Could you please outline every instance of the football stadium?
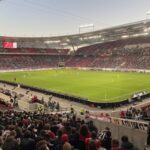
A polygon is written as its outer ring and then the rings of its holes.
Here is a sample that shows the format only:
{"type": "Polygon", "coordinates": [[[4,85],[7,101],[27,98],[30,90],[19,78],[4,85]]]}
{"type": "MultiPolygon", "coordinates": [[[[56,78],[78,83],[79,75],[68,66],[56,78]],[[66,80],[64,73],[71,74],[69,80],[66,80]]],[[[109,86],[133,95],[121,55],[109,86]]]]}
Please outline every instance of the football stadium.
{"type": "Polygon", "coordinates": [[[2,21],[0,33],[0,136],[0,150],[150,150],[150,18],[150,11],[146,12],[146,16],[140,19],[140,15],[150,6],[150,2],[129,1],[125,3],[118,2],[116,7],[113,3],[98,1],[84,3],[78,0],[75,2],[66,2],[66,0],[62,2],[58,2],[43,0],[38,2],[34,0],[20,1],[2,0],[0,3],[0,18],[2,21]],[[95,23],[81,24],[82,22],[95,21],[101,19],[96,29],[95,23]],[[72,32],[61,35],[56,34],[60,30],[72,32]],[[110,25],[101,27],[102,23],[109,20],[110,25]],[[138,6],[141,7],[141,12],[134,13],[134,9],[138,10],[138,6]],[[72,33],[74,25],[78,26],[77,31],[72,33]],[[131,6],[130,14],[123,8],[127,9],[131,6]],[[101,5],[109,8],[108,12],[101,5]],[[4,13],[8,18],[8,20],[4,18],[4,13]],[[52,31],[56,35],[49,35],[52,31]],[[38,35],[33,37],[32,33],[38,35]],[[132,4],[137,5],[132,8],[132,4]],[[43,36],[39,32],[45,33],[43,36]],[[112,21],[111,14],[114,20],[112,21]],[[89,8],[88,12],[86,8],[89,8]],[[128,18],[127,20],[123,16],[128,18]]]}

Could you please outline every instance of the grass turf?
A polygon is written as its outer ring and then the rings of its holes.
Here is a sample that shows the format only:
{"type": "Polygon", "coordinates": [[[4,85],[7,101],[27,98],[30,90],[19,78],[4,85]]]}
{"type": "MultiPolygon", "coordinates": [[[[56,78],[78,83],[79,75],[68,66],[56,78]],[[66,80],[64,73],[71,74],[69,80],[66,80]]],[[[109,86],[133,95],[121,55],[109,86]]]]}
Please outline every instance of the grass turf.
{"type": "Polygon", "coordinates": [[[2,80],[6,80],[13,81],[15,77],[17,80],[17,82],[38,87],[44,88],[50,90],[68,94],[78,96],[85,98],[87,98],[91,101],[100,102],[111,102],[120,101],[130,97],[133,93],[135,93],[139,91],[143,91],[150,92],[150,74],[146,73],[135,73],[125,72],[127,73],[119,72],[106,72],[92,71],[70,70],[47,70],[43,71],[44,70],[40,71],[14,72],[0,73],[0,79],[2,80]]]}

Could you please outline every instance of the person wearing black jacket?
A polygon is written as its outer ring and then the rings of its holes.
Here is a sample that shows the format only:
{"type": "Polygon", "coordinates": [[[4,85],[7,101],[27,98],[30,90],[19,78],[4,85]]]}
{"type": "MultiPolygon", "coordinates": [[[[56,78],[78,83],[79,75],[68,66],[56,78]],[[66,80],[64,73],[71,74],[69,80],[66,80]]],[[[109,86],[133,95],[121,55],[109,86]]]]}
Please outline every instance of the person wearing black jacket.
{"type": "Polygon", "coordinates": [[[127,136],[122,136],[121,140],[122,142],[121,146],[121,150],[134,150],[134,147],[132,143],[130,142],[129,141],[127,136]]]}

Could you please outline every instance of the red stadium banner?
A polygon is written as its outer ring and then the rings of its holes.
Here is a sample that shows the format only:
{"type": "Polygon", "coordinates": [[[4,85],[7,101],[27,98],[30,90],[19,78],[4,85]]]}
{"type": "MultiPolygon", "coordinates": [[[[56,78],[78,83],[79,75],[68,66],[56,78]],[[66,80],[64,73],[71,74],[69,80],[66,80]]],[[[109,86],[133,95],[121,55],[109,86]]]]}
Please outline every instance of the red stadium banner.
{"type": "Polygon", "coordinates": [[[17,43],[15,42],[4,42],[2,43],[3,47],[4,48],[17,48],[17,43]]]}

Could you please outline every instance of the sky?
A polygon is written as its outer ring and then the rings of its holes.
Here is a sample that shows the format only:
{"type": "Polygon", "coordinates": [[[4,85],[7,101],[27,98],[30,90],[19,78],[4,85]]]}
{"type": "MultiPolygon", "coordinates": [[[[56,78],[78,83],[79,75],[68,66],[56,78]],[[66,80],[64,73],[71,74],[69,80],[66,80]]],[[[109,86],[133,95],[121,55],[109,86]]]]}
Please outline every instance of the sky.
{"type": "MultiPolygon", "coordinates": [[[[94,30],[97,30],[114,26],[133,22],[143,20],[146,18],[146,14],[150,9],[150,0],[0,0],[0,36],[19,36],[38,37],[63,35],[70,34],[77,34],[79,31],[79,26],[87,24],[94,24],[94,30]]],[[[84,30],[83,28],[81,32],[90,31],[93,29],[91,28],[84,30]]]]}

